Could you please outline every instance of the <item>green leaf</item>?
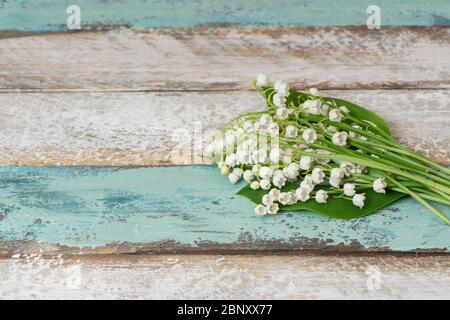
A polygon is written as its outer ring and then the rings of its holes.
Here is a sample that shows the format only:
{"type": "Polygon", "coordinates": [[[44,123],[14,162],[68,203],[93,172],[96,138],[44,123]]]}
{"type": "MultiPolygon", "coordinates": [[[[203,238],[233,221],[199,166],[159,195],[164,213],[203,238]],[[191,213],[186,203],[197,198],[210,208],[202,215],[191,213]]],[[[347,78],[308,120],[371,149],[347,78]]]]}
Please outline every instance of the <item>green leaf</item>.
{"type": "MultiPolygon", "coordinates": [[[[367,190],[365,193],[367,198],[365,202],[365,206],[361,209],[353,205],[352,201],[340,198],[334,198],[331,194],[329,197],[326,204],[319,204],[313,198],[305,202],[300,202],[294,205],[280,206],[280,210],[285,211],[297,211],[306,210],[321,214],[332,218],[341,219],[352,219],[361,217],[372,213],[388,205],[405,196],[405,194],[389,190],[386,194],[377,193],[372,190],[367,190]]],[[[247,198],[256,204],[260,204],[263,195],[264,195],[268,192],[264,190],[252,190],[248,184],[238,192],[236,193],[247,198]]],[[[298,184],[292,183],[285,186],[281,191],[288,191],[296,189],[298,184]]],[[[324,189],[326,190],[330,187],[324,186],[324,189]]]]}
{"type": "MultiPolygon", "coordinates": [[[[376,125],[377,127],[390,135],[391,133],[388,124],[379,116],[377,114],[351,102],[341,99],[329,97],[322,97],[327,101],[334,101],[338,107],[345,106],[351,111],[351,115],[356,118],[369,121],[376,125]]],[[[298,91],[291,89],[290,91],[290,95],[287,102],[289,103],[292,102],[297,106],[307,100],[308,94],[303,92],[298,91]]]]}
{"type": "Polygon", "coordinates": [[[390,135],[390,130],[388,124],[379,116],[375,113],[355,104],[345,100],[341,99],[326,97],[325,100],[330,101],[334,101],[338,107],[345,106],[350,110],[350,114],[354,117],[362,120],[366,120],[371,122],[377,126],[380,129],[384,131],[390,135]]]}

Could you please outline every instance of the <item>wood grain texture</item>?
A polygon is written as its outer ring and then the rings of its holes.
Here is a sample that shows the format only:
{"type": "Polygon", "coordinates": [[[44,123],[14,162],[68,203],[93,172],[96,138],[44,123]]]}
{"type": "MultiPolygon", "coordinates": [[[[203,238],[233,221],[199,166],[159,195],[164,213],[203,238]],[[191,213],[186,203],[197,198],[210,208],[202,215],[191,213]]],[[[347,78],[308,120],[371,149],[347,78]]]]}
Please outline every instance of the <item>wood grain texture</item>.
{"type": "MultiPolygon", "coordinates": [[[[265,27],[296,26],[332,26],[365,25],[369,15],[365,10],[375,2],[368,0],[285,0],[282,5],[275,1],[261,0],[256,2],[241,0],[214,1],[202,0],[193,1],[183,0],[112,0],[108,1],[100,0],[41,0],[37,1],[9,0],[0,2],[0,30],[51,31],[67,31],[66,21],[69,16],[66,12],[67,6],[75,4],[81,8],[81,25],[82,29],[107,28],[121,25],[136,28],[189,28],[201,26],[215,26],[222,25],[265,27]]],[[[429,0],[426,5],[420,0],[399,1],[379,0],[375,3],[381,8],[381,22],[383,26],[419,25],[424,26],[450,24],[450,4],[444,0],[429,0]]]]}
{"type": "MultiPolygon", "coordinates": [[[[225,177],[220,175],[216,167],[202,166],[198,167],[122,168],[38,167],[0,167],[0,241],[0,254],[12,255],[18,253],[104,253],[220,252],[224,253],[288,251],[292,252],[325,251],[365,252],[369,251],[430,252],[450,252],[450,228],[412,199],[405,199],[372,215],[356,220],[337,220],[307,212],[291,213],[262,217],[254,214],[252,202],[235,194],[244,184],[231,185],[225,177]]],[[[436,205],[445,215],[450,215],[449,207],[436,205]]]]}
{"type": "Polygon", "coordinates": [[[306,87],[360,89],[389,88],[450,88],[450,27],[416,28],[398,28],[375,30],[360,28],[345,28],[237,29],[216,28],[212,29],[154,30],[135,31],[124,29],[105,32],[90,32],[55,34],[44,34],[10,38],[7,33],[0,40],[0,91],[80,91],[205,90],[237,90],[248,89],[250,81],[261,71],[275,79],[286,80],[301,88],[306,87]]]}
{"type": "MultiPolygon", "coordinates": [[[[67,93],[0,93],[0,165],[70,165],[135,166],[188,164],[200,164],[204,163],[198,155],[210,132],[221,128],[225,123],[244,111],[263,110],[266,106],[257,92],[149,92],[67,93]],[[194,141],[199,146],[195,151],[190,148],[194,141]]],[[[405,145],[435,161],[450,164],[450,109],[448,105],[450,98],[450,90],[341,90],[337,91],[323,91],[324,95],[344,98],[373,110],[387,120],[395,136],[405,145]]]]}
{"type": "Polygon", "coordinates": [[[166,255],[162,256],[57,257],[44,259],[39,256],[0,260],[0,299],[217,299],[445,299],[450,299],[450,258],[441,256],[403,257],[386,255],[370,257],[338,256],[229,256],[211,255],[201,256],[166,255]]]}

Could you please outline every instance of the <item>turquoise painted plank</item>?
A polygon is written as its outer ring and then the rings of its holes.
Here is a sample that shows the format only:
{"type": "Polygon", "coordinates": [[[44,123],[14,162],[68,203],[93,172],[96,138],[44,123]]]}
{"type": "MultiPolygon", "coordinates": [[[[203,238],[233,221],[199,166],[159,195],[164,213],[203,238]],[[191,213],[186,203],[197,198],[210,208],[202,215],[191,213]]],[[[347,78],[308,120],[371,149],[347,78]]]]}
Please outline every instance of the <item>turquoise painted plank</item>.
{"type": "Polygon", "coordinates": [[[450,0],[431,0],[426,2],[419,0],[401,0],[397,1],[387,0],[287,0],[282,2],[270,0],[249,1],[245,0],[222,0],[218,1],[202,0],[113,0],[109,1],[99,0],[0,0],[0,30],[43,31],[66,31],[67,6],[75,4],[81,8],[81,21],[83,28],[122,25],[138,28],[162,27],[167,28],[189,28],[201,26],[226,26],[230,25],[262,27],[325,26],[365,25],[369,15],[366,11],[369,5],[378,5],[381,9],[381,25],[386,26],[397,26],[412,25],[425,26],[450,24],[450,0]]]}
{"type": "MultiPolygon", "coordinates": [[[[261,217],[254,215],[251,202],[234,194],[243,185],[231,185],[214,167],[204,166],[185,167],[121,168],[39,167],[0,167],[0,240],[32,240],[81,248],[87,246],[97,247],[115,243],[157,244],[175,240],[180,246],[197,247],[206,242],[215,245],[241,245],[246,243],[257,244],[263,249],[268,243],[278,243],[280,248],[290,244],[300,247],[308,243],[315,243],[317,249],[333,246],[356,246],[363,249],[373,248],[399,251],[441,249],[446,251],[450,250],[450,228],[412,200],[407,199],[377,213],[358,220],[347,221],[333,220],[311,213],[291,213],[261,217]]],[[[440,207],[446,214],[450,214],[448,207],[440,207]]]]}

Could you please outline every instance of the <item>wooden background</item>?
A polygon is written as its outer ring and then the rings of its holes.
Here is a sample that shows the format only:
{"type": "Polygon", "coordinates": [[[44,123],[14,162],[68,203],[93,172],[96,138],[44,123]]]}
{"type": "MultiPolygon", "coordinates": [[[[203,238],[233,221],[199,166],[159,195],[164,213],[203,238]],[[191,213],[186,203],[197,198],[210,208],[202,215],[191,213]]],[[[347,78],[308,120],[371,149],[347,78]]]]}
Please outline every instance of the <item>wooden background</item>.
{"type": "MultiPolygon", "coordinates": [[[[86,281],[113,266],[127,266],[130,275],[115,282],[106,278],[102,288],[109,287],[114,293],[105,297],[187,297],[176,293],[195,282],[189,274],[222,274],[207,284],[220,291],[209,291],[209,298],[232,297],[236,287],[219,287],[227,277],[254,284],[259,278],[269,279],[255,298],[265,297],[306,298],[351,297],[350,286],[366,292],[364,297],[386,298],[418,297],[407,293],[425,280],[415,275],[437,269],[435,285],[423,297],[450,296],[449,229],[414,201],[406,199],[361,220],[335,221],[310,213],[293,213],[264,218],[254,216],[251,203],[234,195],[241,186],[230,186],[214,167],[206,166],[193,153],[179,154],[179,150],[217,128],[242,111],[262,109],[265,105],[248,86],[257,73],[264,72],[273,79],[283,79],[300,89],[318,87],[326,95],[348,99],[376,111],[388,121],[395,136],[407,146],[437,162],[450,165],[450,5],[448,1],[380,1],[382,30],[369,30],[365,25],[369,1],[285,1],[282,5],[272,1],[153,1],[0,1],[0,255],[6,258],[0,261],[0,297],[25,297],[14,277],[37,288],[36,296],[44,296],[43,285],[30,279],[31,272],[61,272],[51,284],[55,297],[77,297],[79,291],[66,289],[66,264],[82,268],[82,289],[102,298],[100,287],[88,286],[86,281]],[[157,293],[144,286],[124,289],[131,278],[139,279],[149,266],[164,270],[175,289],[157,293]],[[391,277],[383,291],[366,291],[367,267],[374,265],[391,277]],[[66,29],[67,5],[80,5],[82,30],[74,32],[66,29]],[[275,295],[274,286],[287,287],[282,281],[277,283],[272,268],[285,269],[295,280],[283,294],[275,295]],[[316,266],[324,278],[323,291],[300,286],[299,272],[312,281],[320,276],[312,268],[316,266]],[[158,257],[91,256],[118,253],[166,254],[158,257]],[[33,254],[46,256],[48,268],[36,269],[33,254]],[[357,274],[353,280],[332,282],[344,274],[357,274]],[[81,261],[57,255],[81,254],[81,261]],[[261,264],[259,271],[247,262],[255,259],[261,264]],[[426,253],[426,257],[403,256],[409,253],[426,253]],[[179,285],[176,274],[186,276],[179,285]],[[306,255],[327,253],[326,258],[306,255]],[[226,259],[226,264],[215,263],[216,259],[226,259]],[[342,273],[335,272],[345,262],[342,273]]],[[[204,297],[198,290],[188,297],[204,297]]],[[[448,207],[439,207],[449,215],[448,207]]]]}

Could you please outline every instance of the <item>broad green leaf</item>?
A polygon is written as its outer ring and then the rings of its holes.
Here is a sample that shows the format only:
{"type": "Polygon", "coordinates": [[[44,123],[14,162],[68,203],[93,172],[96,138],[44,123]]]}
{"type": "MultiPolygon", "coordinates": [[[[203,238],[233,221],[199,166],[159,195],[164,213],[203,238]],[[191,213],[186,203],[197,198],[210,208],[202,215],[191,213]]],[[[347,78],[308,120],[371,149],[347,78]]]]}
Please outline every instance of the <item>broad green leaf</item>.
{"type": "Polygon", "coordinates": [[[324,98],[329,101],[334,100],[337,106],[343,106],[347,107],[350,111],[351,115],[358,119],[370,121],[374,124],[380,129],[391,135],[389,127],[385,121],[379,116],[375,113],[355,104],[348,101],[342,99],[332,98],[326,97],[328,98],[324,98]]]}
{"type": "MultiPolygon", "coordinates": [[[[285,211],[297,211],[306,210],[321,214],[332,218],[341,219],[352,219],[364,216],[374,212],[388,205],[405,196],[405,194],[389,190],[386,194],[381,194],[377,193],[372,190],[367,190],[365,193],[367,198],[364,207],[361,209],[353,205],[351,201],[340,198],[334,198],[331,194],[329,197],[326,204],[319,204],[313,198],[305,202],[300,202],[294,205],[280,206],[280,210],[285,211]]],[[[264,190],[253,190],[247,185],[238,192],[237,194],[245,197],[257,204],[261,203],[262,196],[268,192],[264,190]]],[[[287,191],[297,189],[297,184],[291,183],[284,187],[281,191],[287,191]]],[[[324,189],[329,188],[325,186],[324,189]]]]}
{"type": "MultiPolygon", "coordinates": [[[[325,100],[330,101],[335,101],[337,106],[345,106],[350,110],[352,115],[356,118],[369,121],[376,125],[380,129],[384,131],[390,135],[390,130],[388,124],[379,116],[377,114],[351,102],[341,99],[329,97],[324,97],[325,100]]],[[[303,92],[298,91],[291,89],[290,91],[290,95],[287,102],[290,103],[291,101],[297,106],[302,103],[307,99],[307,94],[303,92]]],[[[266,93],[266,98],[268,96],[266,93]]]]}

